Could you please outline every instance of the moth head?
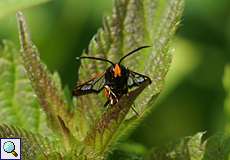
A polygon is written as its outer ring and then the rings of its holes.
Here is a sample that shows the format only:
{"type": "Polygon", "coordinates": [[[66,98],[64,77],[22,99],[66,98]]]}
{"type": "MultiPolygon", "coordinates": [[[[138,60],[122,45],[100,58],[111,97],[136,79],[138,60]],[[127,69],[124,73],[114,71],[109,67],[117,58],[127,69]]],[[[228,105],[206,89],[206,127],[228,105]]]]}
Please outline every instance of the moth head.
{"type": "Polygon", "coordinates": [[[114,77],[117,78],[115,77],[120,77],[121,75],[121,68],[119,64],[115,64],[114,68],[113,69],[114,77]]]}

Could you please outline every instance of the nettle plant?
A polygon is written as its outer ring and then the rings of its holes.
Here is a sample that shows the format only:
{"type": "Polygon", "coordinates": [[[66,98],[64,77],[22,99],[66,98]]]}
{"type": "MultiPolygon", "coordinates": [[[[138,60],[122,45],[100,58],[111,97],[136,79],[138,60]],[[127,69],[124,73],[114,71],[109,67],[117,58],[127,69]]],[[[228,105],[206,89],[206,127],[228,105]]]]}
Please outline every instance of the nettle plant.
{"type": "MultiPolygon", "coordinates": [[[[89,44],[88,51],[82,54],[85,55],[106,58],[115,62],[128,52],[144,45],[151,45],[152,47],[132,56],[131,60],[124,62],[133,70],[147,75],[152,79],[152,84],[148,86],[148,82],[141,85],[127,94],[123,95],[116,104],[107,108],[103,107],[105,100],[104,95],[86,95],[69,100],[69,91],[63,91],[61,85],[60,79],[57,73],[52,74],[47,70],[45,65],[41,62],[38,51],[36,47],[31,40],[25,18],[21,12],[17,12],[17,17],[21,47],[21,54],[18,53],[9,42],[4,42],[4,48],[1,54],[1,59],[4,59],[1,64],[1,76],[2,84],[1,89],[2,113],[9,113],[8,119],[10,123],[22,128],[17,128],[7,125],[1,125],[2,130],[1,135],[5,137],[23,137],[23,157],[26,159],[42,158],[47,157],[56,159],[60,158],[79,159],[104,159],[112,151],[119,140],[127,135],[134,126],[142,120],[150,109],[155,99],[162,89],[164,78],[169,68],[172,57],[169,51],[169,43],[175,31],[180,19],[183,8],[183,0],[177,0],[163,1],[149,0],[116,0],[114,6],[112,16],[106,17],[103,22],[103,26],[93,38],[89,44]],[[129,111],[135,100],[135,109],[139,115],[129,111]],[[39,137],[36,132],[41,134],[39,137]]],[[[108,66],[104,63],[93,61],[82,61],[79,73],[79,79],[86,80],[96,73],[105,71],[108,66]]]]}
{"type": "MultiPolygon", "coordinates": [[[[61,82],[58,73],[51,74],[44,64],[40,61],[39,53],[36,47],[32,42],[24,16],[21,12],[17,12],[17,17],[21,47],[21,52],[9,41],[4,40],[0,52],[0,137],[18,137],[22,138],[22,155],[23,159],[90,159],[94,160],[107,159],[120,141],[125,139],[135,126],[143,120],[151,109],[155,100],[161,91],[163,86],[164,80],[169,68],[172,58],[171,50],[169,46],[180,20],[184,5],[183,0],[115,0],[112,15],[104,18],[103,25],[92,39],[87,50],[82,55],[106,58],[115,62],[130,51],[144,45],[151,45],[151,48],[145,49],[134,55],[125,64],[132,70],[137,71],[150,77],[152,81],[151,85],[144,83],[127,94],[123,95],[115,105],[104,108],[105,97],[101,94],[95,95],[87,95],[71,99],[69,89],[62,89],[61,82]],[[135,109],[138,113],[138,116],[130,109],[133,104],[135,100],[135,109]]],[[[192,137],[187,137],[179,142],[173,143],[164,147],[151,150],[148,154],[135,157],[137,159],[179,159],[183,160],[188,159],[212,159],[212,157],[220,157],[225,158],[229,152],[228,145],[228,137],[221,135],[216,136],[207,141],[202,141],[203,133],[199,133],[192,137]]],[[[102,63],[95,61],[82,61],[79,71],[79,80],[87,80],[96,73],[105,71],[107,67],[106,63],[102,63]]],[[[0,2],[0,18],[13,11],[39,3],[32,1],[9,1],[8,3],[0,2]],[[2,10],[9,2],[15,7],[2,10]]],[[[134,155],[129,155],[127,159],[132,159],[134,155]]]]}

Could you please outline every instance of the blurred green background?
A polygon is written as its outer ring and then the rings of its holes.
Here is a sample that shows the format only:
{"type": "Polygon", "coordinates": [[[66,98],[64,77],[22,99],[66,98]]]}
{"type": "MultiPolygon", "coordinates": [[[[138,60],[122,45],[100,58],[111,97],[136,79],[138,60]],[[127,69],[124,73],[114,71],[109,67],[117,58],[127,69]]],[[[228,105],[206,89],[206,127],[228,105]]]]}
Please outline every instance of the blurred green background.
{"type": "MultiPolygon", "coordinates": [[[[172,45],[174,57],[172,66],[166,80],[165,88],[157,102],[153,111],[148,117],[130,136],[129,141],[133,143],[139,143],[145,147],[151,147],[161,145],[168,142],[185,136],[192,135],[200,131],[207,131],[207,135],[211,135],[216,132],[224,130],[226,122],[226,116],[224,110],[225,91],[222,82],[225,64],[229,63],[230,43],[230,0],[221,0],[217,1],[211,0],[186,0],[186,5],[183,18],[180,26],[172,45]]],[[[33,39],[40,51],[42,59],[48,66],[51,71],[57,70],[60,74],[63,80],[63,84],[73,88],[77,77],[78,64],[75,57],[80,55],[87,46],[91,38],[96,32],[101,25],[103,16],[111,12],[112,4],[112,0],[86,0],[82,1],[70,0],[56,0],[24,11],[28,21],[33,39]]],[[[19,46],[17,28],[15,16],[13,15],[1,20],[0,27],[0,39],[9,39],[15,42],[19,46]]]]}

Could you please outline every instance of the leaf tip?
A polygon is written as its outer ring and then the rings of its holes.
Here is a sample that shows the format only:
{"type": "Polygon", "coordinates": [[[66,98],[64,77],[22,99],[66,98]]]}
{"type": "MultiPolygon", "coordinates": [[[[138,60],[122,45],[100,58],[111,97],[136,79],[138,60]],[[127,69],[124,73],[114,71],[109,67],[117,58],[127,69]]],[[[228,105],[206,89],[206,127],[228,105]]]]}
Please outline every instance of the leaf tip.
{"type": "Polygon", "coordinates": [[[26,49],[28,45],[31,45],[31,42],[29,33],[27,27],[26,21],[24,16],[22,12],[21,11],[17,11],[16,15],[18,26],[20,41],[22,49],[26,49]]]}

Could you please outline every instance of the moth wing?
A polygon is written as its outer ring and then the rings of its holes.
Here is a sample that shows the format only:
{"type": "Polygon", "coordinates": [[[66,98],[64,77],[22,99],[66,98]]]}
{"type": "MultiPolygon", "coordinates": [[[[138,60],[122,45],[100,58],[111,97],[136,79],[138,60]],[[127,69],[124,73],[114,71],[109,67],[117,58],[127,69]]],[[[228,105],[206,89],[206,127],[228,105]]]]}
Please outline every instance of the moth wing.
{"type": "Polygon", "coordinates": [[[74,88],[73,93],[74,96],[79,96],[88,94],[93,93],[99,93],[104,87],[105,82],[105,78],[104,74],[105,73],[101,74],[84,83],[80,85],[78,85],[74,88]]]}
{"type": "Polygon", "coordinates": [[[132,71],[129,70],[128,85],[129,88],[136,87],[147,81],[149,81],[149,83],[151,83],[151,79],[147,76],[140,74],[136,72],[132,71]]]}

